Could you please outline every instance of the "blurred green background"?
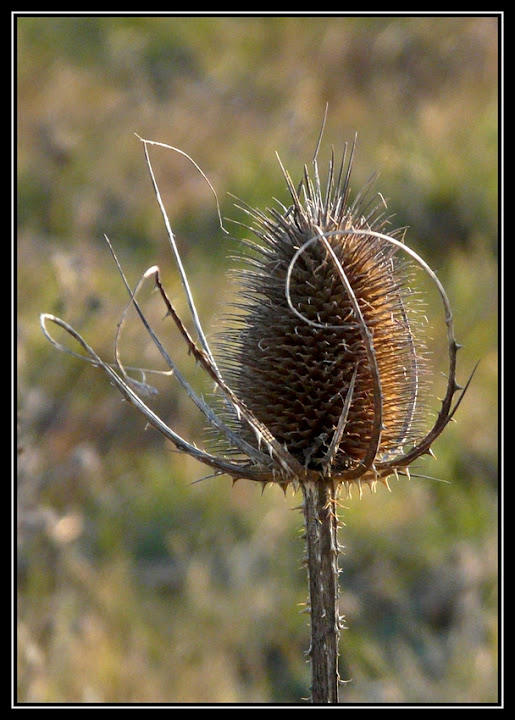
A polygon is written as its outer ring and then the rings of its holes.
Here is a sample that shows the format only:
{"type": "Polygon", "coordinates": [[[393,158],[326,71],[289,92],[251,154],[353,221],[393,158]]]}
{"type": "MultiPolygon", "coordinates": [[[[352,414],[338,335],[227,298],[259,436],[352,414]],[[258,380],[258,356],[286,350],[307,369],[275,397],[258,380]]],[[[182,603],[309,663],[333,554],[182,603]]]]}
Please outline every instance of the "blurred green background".
{"type": "MultiPolygon", "coordinates": [[[[456,419],[433,447],[438,459],[419,464],[417,471],[445,481],[414,478],[343,500],[341,608],[349,628],[342,633],[343,703],[492,703],[497,701],[497,295],[498,19],[494,17],[26,17],[17,18],[18,288],[18,702],[291,703],[309,695],[308,617],[298,612],[307,595],[298,497],[222,477],[191,484],[206,474],[204,467],[176,453],[128,406],[95,368],[54,350],[40,332],[39,312],[55,313],[76,327],[104,358],[112,359],[116,327],[127,298],[102,236],[110,236],[132,285],[150,265],[159,264],[168,292],[183,313],[185,305],[139,141],[134,134],[180,147],[198,162],[218,192],[223,215],[243,220],[228,192],[259,208],[288,199],[275,150],[296,181],[313,154],[326,103],[330,104],[320,161],[358,134],[353,191],[379,168],[377,188],[387,198],[397,226],[409,225],[407,242],[432,264],[449,293],[460,343],[458,380],[464,383],[477,360],[482,361],[456,419]]],[[[208,337],[213,337],[232,291],[226,273],[244,230],[226,222],[234,240],[220,232],[212,193],[191,164],[175,153],[153,148],[152,160],[208,337]]],[[[204,423],[173,378],[148,378],[161,390],[155,404],[164,419],[179,432],[203,445],[204,423]]],[[[135,320],[128,323],[122,349],[125,363],[163,368],[135,320]]],[[[202,388],[201,370],[192,367],[155,297],[148,295],[149,310],[194,384],[202,388]]],[[[445,346],[434,350],[435,372],[445,371],[445,346]]]]}

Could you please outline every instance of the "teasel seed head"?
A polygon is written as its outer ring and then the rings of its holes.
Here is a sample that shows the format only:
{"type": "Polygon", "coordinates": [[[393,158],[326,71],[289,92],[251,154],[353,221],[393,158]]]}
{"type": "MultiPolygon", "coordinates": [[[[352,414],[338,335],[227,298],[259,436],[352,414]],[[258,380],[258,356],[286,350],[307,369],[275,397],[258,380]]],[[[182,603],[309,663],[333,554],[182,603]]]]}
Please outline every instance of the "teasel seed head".
{"type": "Polygon", "coordinates": [[[117,327],[114,363],[105,362],[75,329],[52,313],[39,316],[43,333],[55,347],[102,369],[126,400],[181,451],[197,459],[217,474],[287,487],[324,482],[332,487],[387,483],[389,475],[409,474],[409,465],[423,454],[431,454],[431,446],[452,419],[473,377],[462,388],[456,381],[457,349],[451,308],[443,286],[426,262],[404,243],[402,230],[390,232],[382,195],[369,199],[373,177],[351,202],[350,184],[355,142],[337,165],[332,153],[325,182],[321,183],[316,149],[311,174],[306,167],[298,189],[281,165],[292,202],[263,212],[240,204],[251,220],[249,228],[260,242],[247,240],[237,310],[220,336],[218,363],[204,333],[150,160],[148,146],[160,146],[187,156],[211,187],[200,167],[182,151],[166,144],[140,138],[156,195],[181,279],[197,340],[190,333],[161,282],[159,267],[151,266],[132,290],[107,236],[106,241],[130,298],[117,327]],[[169,370],[203,415],[217,438],[221,453],[213,454],[182,437],[147,406],[146,397],[156,392],[145,380],[146,373],[161,371],[139,369],[143,380],[135,380],[121,361],[120,335],[129,308],[134,308],[169,370]],[[431,387],[424,328],[417,313],[418,290],[413,283],[415,270],[422,270],[436,288],[443,306],[448,350],[447,388],[432,428],[426,432],[431,387]],[[165,307],[194,359],[214,384],[221,404],[210,405],[189,383],[147,319],[137,298],[141,286],[152,279],[165,307]],[[54,339],[48,326],[58,325],[83,348],[80,354],[54,339]]]}
{"type": "MultiPolygon", "coordinates": [[[[236,313],[223,335],[222,371],[233,391],[311,478],[347,483],[376,482],[405,469],[418,453],[429,452],[433,438],[423,438],[428,409],[429,375],[424,330],[417,311],[418,293],[409,285],[414,273],[416,253],[403,253],[402,229],[388,233],[389,219],[385,214],[386,203],[381,195],[368,198],[374,178],[350,201],[350,181],[355,147],[353,143],[348,161],[345,152],[337,168],[332,154],[326,182],[321,184],[316,154],[311,175],[306,167],[298,190],[281,164],[293,204],[264,212],[240,205],[253,222],[249,227],[260,242],[247,242],[236,313]]],[[[250,424],[233,416],[242,434],[250,444],[260,441],[250,424]]],[[[445,297],[449,328],[453,325],[445,297]]],[[[450,406],[441,414],[442,428],[445,415],[450,413],[450,406]]],[[[451,350],[451,366],[455,363],[456,350],[451,350]]]]}

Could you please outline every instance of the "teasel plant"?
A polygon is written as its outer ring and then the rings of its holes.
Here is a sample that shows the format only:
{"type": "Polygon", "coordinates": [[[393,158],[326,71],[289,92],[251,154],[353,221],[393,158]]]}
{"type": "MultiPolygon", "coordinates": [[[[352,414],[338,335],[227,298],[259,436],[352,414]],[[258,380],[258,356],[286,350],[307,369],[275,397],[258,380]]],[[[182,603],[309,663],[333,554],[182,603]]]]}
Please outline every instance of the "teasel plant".
{"type": "Polygon", "coordinates": [[[150,160],[150,145],[177,151],[193,163],[214,193],[221,228],[225,231],[216,193],[199,166],[181,149],[141,138],[147,165],[191,315],[193,335],[166,292],[157,265],[148,269],[132,289],[107,236],[107,243],[129,298],[117,328],[114,346],[114,362],[106,362],[69,323],[47,312],[39,316],[43,333],[55,347],[99,367],[128,403],[135,407],[151,425],[178,449],[210,468],[211,474],[278,486],[301,493],[309,595],[305,608],[310,620],[311,703],[339,703],[339,640],[344,621],[339,609],[340,495],[388,484],[390,478],[410,477],[410,465],[423,455],[432,454],[432,445],[455,415],[474,374],[462,388],[456,379],[457,344],[449,300],[437,275],[421,257],[404,242],[404,230],[390,231],[385,201],[379,192],[370,199],[374,176],[352,200],[350,183],[356,140],[337,158],[333,150],[322,181],[318,159],[323,126],[310,167],[306,166],[297,186],[277,156],[289,195],[289,202],[263,211],[238,202],[247,220],[244,225],[254,238],[244,241],[237,299],[218,339],[217,359],[206,338],[150,160]],[[147,370],[137,374],[121,362],[120,335],[130,308],[134,310],[175,379],[202,414],[216,437],[216,451],[202,449],[177,433],[151,409],[149,399],[156,391],[147,381],[147,370]],[[436,288],[442,308],[446,333],[448,365],[445,393],[431,428],[427,429],[431,371],[418,291],[411,285],[417,266],[436,288]],[[138,296],[143,283],[153,282],[168,315],[178,330],[189,353],[214,385],[213,401],[207,402],[186,379],[142,308],[138,296]],[[82,347],[79,353],[56,340],[49,326],[59,326],[82,347]]]}

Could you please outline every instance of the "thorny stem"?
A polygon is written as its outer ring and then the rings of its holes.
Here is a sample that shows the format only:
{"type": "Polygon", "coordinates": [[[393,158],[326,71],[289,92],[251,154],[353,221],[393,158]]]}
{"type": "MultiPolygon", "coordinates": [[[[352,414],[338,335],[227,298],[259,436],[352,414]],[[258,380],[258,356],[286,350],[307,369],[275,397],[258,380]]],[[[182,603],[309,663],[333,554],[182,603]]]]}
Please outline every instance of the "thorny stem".
{"type": "Polygon", "coordinates": [[[338,543],[337,536],[338,522],[336,512],[336,485],[329,482],[309,482],[301,483],[304,501],[303,506],[305,521],[305,528],[311,633],[311,644],[309,650],[312,677],[311,694],[311,703],[338,704],[339,675],[338,668],[340,625],[338,602],[339,593],[338,584],[338,543]]]}

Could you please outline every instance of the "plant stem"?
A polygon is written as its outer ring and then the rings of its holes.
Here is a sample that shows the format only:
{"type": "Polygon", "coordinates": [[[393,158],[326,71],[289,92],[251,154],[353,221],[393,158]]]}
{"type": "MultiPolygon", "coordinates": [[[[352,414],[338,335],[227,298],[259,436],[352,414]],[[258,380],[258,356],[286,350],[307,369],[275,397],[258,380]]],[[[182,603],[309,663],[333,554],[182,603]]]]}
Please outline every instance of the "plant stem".
{"type": "Polygon", "coordinates": [[[311,645],[309,650],[312,674],[311,699],[312,703],[338,703],[339,678],[338,665],[340,627],[338,601],[339,592],[338,583],[338,545],[337,534],[338,522],[336,512],[336,488],[331,481],[302,483],[304,501],[303,505],[306,531],[306,542],[310,616],[311,623],[311,645]]]}

